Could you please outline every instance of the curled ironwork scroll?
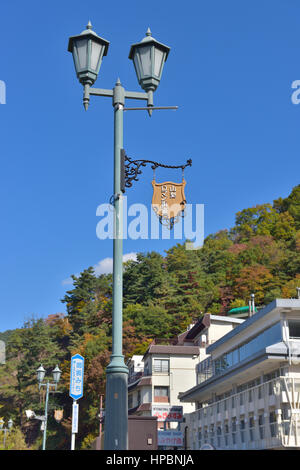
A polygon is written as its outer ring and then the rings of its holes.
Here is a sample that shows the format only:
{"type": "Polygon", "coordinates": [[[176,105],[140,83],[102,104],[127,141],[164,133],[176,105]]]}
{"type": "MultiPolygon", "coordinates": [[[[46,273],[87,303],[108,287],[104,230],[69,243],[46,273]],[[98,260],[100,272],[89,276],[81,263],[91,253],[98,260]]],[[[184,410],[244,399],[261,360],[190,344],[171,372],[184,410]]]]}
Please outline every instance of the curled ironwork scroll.
{"type": "Polygon", "coordinates": [[[124,194],[126,188],[132,187],[134,181],[138,181],[143,169],[149,163],[155,175],[155,171],[158,167],[172,169],[182,169],[182,184],[169,182],[161,183],[155,183],[155,177],[154,175],[152,184],[154,189],[152,203],[152,207],[159,219],[160,223],[171,230],[176,222],[180,221],[180,217],[184,217],[185,213],[185,206],[186,202],[183,191],[181,197],[177,203],[177,212],[169,212],[167,208],[168,206],[166,193],[171,192],[171,198],[176,199],[176,189],[184,188],[185,182],[183,175],[184,175],[184,169],[189,166],[192,166],[192,160],[188,159],[186,163],[182,165],[167,165],[155,161],[142,159],[134,160],[126,155],[125,149],[121,149],[121,190],[124,194]],[[155,193],[157,198],[157,188],[161,187],[161,198],[165,200],[160,201],[160,204],[154,203],[154,197],[155,193]],[[164,204],[164,211],[161,209],[164,204]]]}
{"type": "Polygon", "coordinates": [[[190,159],[187,160],[186,164],[182,165],[167,165],[153,161],[149,160],[145,160],[141,159],[135,160],[126,155],[125,149],[121,149],[121,189],[124,193],[126,188],[132,187],[133,181],[139,181],[139,176],[142,172],[141,168],[146,166],[147,164],[151,164],[151,168],[154,170],[159,167],[173,169],[180,169],[184,170],[187,166],[192,166],[192,160],[190,159]]]}

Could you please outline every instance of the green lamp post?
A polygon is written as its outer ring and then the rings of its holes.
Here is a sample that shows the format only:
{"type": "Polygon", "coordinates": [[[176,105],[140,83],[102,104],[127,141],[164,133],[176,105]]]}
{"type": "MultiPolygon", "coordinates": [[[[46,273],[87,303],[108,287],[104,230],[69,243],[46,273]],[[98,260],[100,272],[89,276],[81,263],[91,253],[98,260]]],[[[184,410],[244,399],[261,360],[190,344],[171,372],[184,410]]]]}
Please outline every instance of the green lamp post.
{"type": "Polygon", "coordinates": [[[10,418],[7,424],[7,428],[4,427],[4,423],[3,419],[0,419],[0,431],[2,431],[4,432],[3,447],[5,450],[6,446],[6,436],[7,432],[10,432],[13,425],[13,420],[10,418]]]}
{"type": "Polygon", "coordinates": [[[57,365],[52,372],[53,378],[54,383],[50,383],[48,379],[45,384],[43,383],[45,376],[46,371],[42,365],[36,370],[37,375],[37,379],[39,386],[39,391],[43,387],[47,388],[46,389],[45,410],[43,418],[42,416],[43,428],[43,437],[42,450],[46,450],[46,440],[47,430],[48,412],[48,408],[49,394],[51,391],[51,387],[53,389],[52,392],[55,393],[61,375],[61,371],[57,365]]]}
{"type": "Polygon", "coordinates": [[[164,64],[170,49],[152,38],[149,28],[145,38],[139,43],[133,45],[130,50],[129,58],[133,60],[139,83],[145,92],[134,92],[128,91],[123,88],[119,79],[113,89],[99,89],[91,87],[98,75],[102,58],[107,54],[109,42],[101,38],[92,31],[92,27],[89,22],[86,30],[78,36],[74,36],[69,39],[68,49],[73,55],[77,77],[84,87],[83,102],[85,110],[88,110],[90,95],[112,97],[114,112],[114,209],[113,272],[113,300],[112,323],[112,352],[109,365],[106,370],[106,393],[104,449],[109,450],[126,450],[128,446],[128,393],[127,389],[128,369],[125,364],[122,352],[122,321],[123,273],[123,195],[121,189],[121,151],[123,147],[123,111],[127,109],[146,109],[151,117],[153,108],[153,93],[156,89],[160,81],[164,64]],[[147,100],[147,108],[124,108],[125,99],[147,100]],[[88,41],[82,45],[83,39],[88,41]],[[95,54],[92,59],[92,50],[95,54]]]}

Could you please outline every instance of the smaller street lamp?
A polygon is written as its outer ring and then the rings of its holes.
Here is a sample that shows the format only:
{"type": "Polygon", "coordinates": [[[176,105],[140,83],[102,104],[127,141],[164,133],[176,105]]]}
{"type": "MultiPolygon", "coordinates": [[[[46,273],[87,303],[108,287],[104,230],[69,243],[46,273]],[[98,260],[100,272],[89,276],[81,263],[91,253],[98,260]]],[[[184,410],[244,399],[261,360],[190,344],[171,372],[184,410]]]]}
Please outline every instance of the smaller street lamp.
{"type": "Polygon", "coordinates": [[[57,364],[56,366],[52,373],[53,375],[53,379],[56,384],[59,382],[61,374],[62,371],[59,368],[57,364]]]}
{"type": "Polygon", "coordinates": [[[45,370],[41,364],[39,368],[38,368],[36,372],[37,372],[37,379],[40,385],[42,383],[45,375],[45,370]]]}
{"type": "Polygon", "coordinates": [[[6,442],[6,436],[7,432],[10,432],[13,425],[13,420],[10,418],[7,424],[7,428],[4,428],[4,420],[2,419],[0,419],[0,431],[3,431],[4,433],[4,437],[3,444],[5,450],[6,442]]]}
{"type": "Polygon", "coordinates": [[[39,417],[33,416],[37,419],[41,419],[43,426],[43,445],[42,449],[45,450],[46,448],[46,437],[47,427],[48,409],[48,405],[49,393],[51,392],[50,387],[54,388],[51,393],[55,393],[61,375],[61,371],[57,365],[52,372],[54,383],[50,383],[48,379],[46,383],[43,382],[45,375],[45,370],[42,365],[36,370],[37,376],[37,380],[39,384],[39,389],[44,386],[46,387],[45,413],[43,417],[39,417]]]}

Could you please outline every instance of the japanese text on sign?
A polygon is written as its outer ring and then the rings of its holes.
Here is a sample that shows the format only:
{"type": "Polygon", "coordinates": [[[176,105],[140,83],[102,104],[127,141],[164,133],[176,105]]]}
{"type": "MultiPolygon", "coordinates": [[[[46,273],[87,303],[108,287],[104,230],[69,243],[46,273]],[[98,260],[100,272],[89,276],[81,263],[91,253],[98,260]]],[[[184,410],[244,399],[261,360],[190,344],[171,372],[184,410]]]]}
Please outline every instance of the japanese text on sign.
{"type": "Polygon", "coordinates": [[[165,406],[159,406],[153,405],[152,408],[152,416],[156,416],[158,421],[175,422],[182,422],[183,420],[183,410],[182,406],[175,406],[171,407],[165,406]]]}

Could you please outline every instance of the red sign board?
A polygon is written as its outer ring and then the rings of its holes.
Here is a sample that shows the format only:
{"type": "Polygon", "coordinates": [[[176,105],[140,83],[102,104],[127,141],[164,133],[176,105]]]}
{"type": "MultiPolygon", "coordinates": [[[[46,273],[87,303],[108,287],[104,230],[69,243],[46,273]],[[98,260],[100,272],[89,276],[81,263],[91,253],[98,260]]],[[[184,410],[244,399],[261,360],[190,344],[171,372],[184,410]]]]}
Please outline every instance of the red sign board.
{"type": "Polygon", "coordinates": [[[182,422],[183,420],[183,407],[181,406],[152,405],[152,416],[157,416],[157,421],[164,422],[182,422]]]}

